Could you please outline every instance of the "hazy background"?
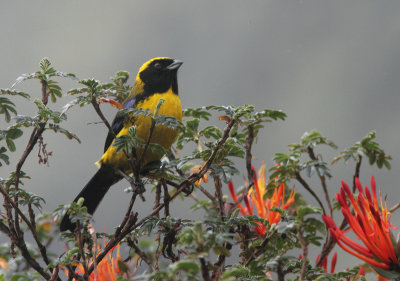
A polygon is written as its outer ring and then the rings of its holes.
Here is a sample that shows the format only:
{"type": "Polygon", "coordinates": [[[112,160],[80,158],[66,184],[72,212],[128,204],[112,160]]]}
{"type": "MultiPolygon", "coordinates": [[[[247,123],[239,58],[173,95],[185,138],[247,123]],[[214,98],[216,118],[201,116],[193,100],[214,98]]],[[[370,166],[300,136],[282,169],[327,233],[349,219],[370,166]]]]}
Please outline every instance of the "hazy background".
{"type": "MultiPolygon", "coordinates": [[[[179,88],[184,108],[215,104],[254,104],[260,110],[266,108],[283,110],[288,116],[287,121],[272,123],[261,133],[255,146],[256,166],[264,159],[270,167],[274,152],[287,152],[287,145],[298,141],[305,130],[318,129],[339,146],[339,151],[353,144],[371,130],[377,130],[377,141],[393,158],[391,171],[363,167],[361,174],[362,183],[367,184],[371,175],[375,175],[382,194],[388,194],[388,205],[392,207],[400,198],[399,181],[400,163],[399,159],[400,83],[400,1],[234,1],[47,1],[1,2],[0,7],[0,88],[8,88],[20,74],[38,70],[38,63],[44,57],[49,57],[57,70],[74,73],[80,78],[95,78],[105,82],[119,70],[128,70],[133,77],[142,63],[155,56],[168,56],[181,59],[184,63],[179,72],[179,88]]],[[[68,115],[70,119],[62,125],[81,137],[82,144],[68,140],[62,135],[44,134],[48,150],[53,152],[49,167],[37,165],[37,148],[32,152],[23,169],[33,178],[24,187],[44,197],[47,201],[46,211],[54,210],[58,205],[71,201],[96,170],[93,164],[101,155],[107,130],[103,125],[87,125],[99,120],[93,108],[73,108],[68,115]]],[[[97,227],[109,230],[119,223],[130,197],[123,193],[125,182],[107,196],[95,216],[97,227]]],[[[328,182],[332,194],[338,190],[341,178],[350,183],[354,165],[351,161],[347,165],[339,164],[333,168],[334,177],[328,182]]],[[[12,165],[0,168],[0,177],[7,177],[25,147],[30,129],[18,143],[18,152],[13,154],[12,165]]],[[[37,81],[28,81],[16,89],[30,92],[33,98],[40,96],[40,86],[37,81]]],[[[35,114],[35,107],[19,99],[14,99],[21,106],[20,113],[35,114]]],[[[151,195],[146,193],[147,203],[137,203],[135,209],[144,214],[152,205],[151,195]]],[[[349,267],[354,262],[347,253],[340,253],[339,268],[349,267]]],[[[189,199],[184,202],[174,202],[183,206],[174,215],[182,214],[193,201],[189,199]]],[[[67,95],[58,104],[48,104],[58,110],[73,98],[67,95]]],[[[67,90],[79,86],[74,80],[60,83],[67,90]]],[[[115,114],[115,109],[102,105],[109,119],[115,114]]],[[[393,225],[400,225],[400,212],[392,215],[393,225]]],[[[328,150],[327,162],[331,161],[336,153],[328,150]]],[[[297,191],[306,194],[300,184],[296,184],[297,191]]],[[[239,186],[243,179],[239,176],[234,179],[239,186]]],[[[1,120],[1,128],[8,126],[1,120]]]]}

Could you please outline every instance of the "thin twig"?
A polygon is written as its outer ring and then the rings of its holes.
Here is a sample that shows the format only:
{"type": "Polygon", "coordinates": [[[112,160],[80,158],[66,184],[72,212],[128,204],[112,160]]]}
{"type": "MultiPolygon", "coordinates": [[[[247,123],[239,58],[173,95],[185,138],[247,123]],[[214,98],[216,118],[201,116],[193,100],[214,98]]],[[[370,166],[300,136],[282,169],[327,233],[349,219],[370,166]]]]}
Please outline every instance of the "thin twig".
{"type": "Polygon", "coordinates": [[[248,132],[246,139],[245,149],[246,155],[245,154],[246,163],[247,175],[249,182],[249,184],[250,186],[254,179],[254,172],[251,161],[252,161],[252,153],[251,153],[253,141],[254,141],[254,126],[252,125],[247,126],[248,132]]]}
{"type": "MultiPolygon", "coordinates": [[[[4,197],[5,201],[7,201],[14,209],[19,215],[22,219],[27,225],[30,230],[39,249],[43,259],[47,266],[50,262],[50,260],[49,260],[46,252],[46,248],[40,241],[37,235],[37,234],[34,223],[33,224],[30,222],[35,220],[35,219],[33,211],[30,205],[28,205],[29,209],[29,214],[31,218],[31,221],[27,218],[17,205],[8,194],[1,184],[0,187],[0,192],[4,197]]],[[[11,237],[10,235],[9,237],[14,239],[23,240],[23,236],[21,236],[21,234],[17,236],[17,232],[14,231],[16,230],[9,230],[9,235],[12,232],[16,233],[11,237]]],[[[18,245],[20,243],[14,243],[18,245]]]]}
{"type": "Polygon", "coordinates": [[[164,197],[164,205],[165,203],[164,213],[165,217],[169,217],[170,215],[169,209],[170,197],[168,192],[168,188],[164,178],[162,178],[161,181],[163,187],[164,197]]]}
{"type": "Polygon", "coordinates": [[[322,210],[324,215],[326,215],[326,211],[322,202],[318,196],[312,189],[304,179],[303,179],[298,171],[295,172],[295,177],[297,181],[299,181],[308,192],[316,199],[322,210]]]}
{"type": "MultiPolygon", "coordinates": [[[[329,213],[332,218],[333,214],[333,210],[329,193],[326,183],[326,177],[322,175],[320,176],[319,176],[323,189],[325,196],[325,198],[328,204],[329,213]]],[[[308,153],[310,158],[314,161],[318,161],[318,158],[315,156],[314,151],[312,148],[313,147],[307,147],[308,153]]]]}
{"type": "Polygon", "coordinates": [[[301,227],[299,227],[298,230],[298,235],[299,241],[301,245],[303,251],[302,258],[302,264],[300,273],[299,280],[303,280],[305,276],[306,270],[307,261],[308,253],[308,246],[305,240],[303,235],[303,231],[301,227]]]}
{"type": "Polygon", "coordinates": [[[58,278],[59,266],[58,264],[54,267],[53,272],[49,280],[50,281],[54,281],[58,278]]]}
{"type": "Polygon", "coordinates": [[[400,208],[400,202],[398,202],[398,203],[393,206],[393,207],[388,210],[391,214],[392,213],[398,209],[400,208]]]}
{"type": "Polygon", "coordinates": [[[210,201],[212,201],[215,206],[217,206],[217,201],[213,195],[210,194],[212,193],[210,193],[204,188],[200,185],[195,187],[200,190],[210,201]]]}
{"type": "Polygon", "coordinates": [[[154,271],[156,270],[153,264],[152,263],[150,258],[142,251],[139,248],[134,242],[133,240],[128,237],[127,240],[128,245],[132,248],[139,257],[154,271]]]}
{"type": "Polygon", "coordinates": [[[84,279],[87,280],[90,274],[88,273],[88,269],[86,260],[86,256],[84,250],[84,242],[82,236],[81,228],[78,221],[77,226],[77,230],[76,232],[80,254],[83,260],[84,275],[84,279]]]}
{"type": "Polygon", "coordinates": [[[14,241],[14,242],[20,250],[22,255],[29,265],[33,268],[43,277],[47,280],[50,279],[50,275],[46,272],[44,270],[35,259],[35,258],[32,257],[28,250],[24,240],[23,241],[23,237],[18,240],[14,241]]]}
{"type": "MultiPolygon", "coordinates": [[[[156,187],[155,198],[154,205],[153,209],[157,208],[159,206],[161,197],[161,183],[159,182],[156,187]]],[[[159,217],[159,214],[157,214],[156,217],[159,217]]]]}
{"type": "Polygon", "coordinates": [[[131,216],[131,212],[135,201],[136,199],[137,193],[135,192],[133,192],[131,199],[126,212],[123,220],[120,225],[121,226],[118,226],[115,232],[115,236],[118,236],[120,233],[122,229],[124,229],[131,216]]]}
{"type": "Polygon", "coordinates": [[[356,190],[356,188],[355,179],[360,177],[360,169],[362,162],[362,157],[360,154],[357,163],[356,161],[355,173],[353,177],[353,188],[352,192],[354,193],[356,190]]]}
{"type": "Polygon", "coordinates": [[[215,188],[215,196],[217,199],[218,205],[218,209],[221,220],[223,220],[225,214],[224,213],[224,203],[223,199],[222,186],[221,181],[219,177],[215,175],[213,177],[215,188]]]}
{"type": "Polygon", "coordinates": [[[91,103],[99,117],[100,117],[102,121],[106,126],[111,134],[112,134],[114,138],[116,137],[115,133],[112,128],[111,126],[105,117],[100,109],[100,108],[95,96],[93,94],[92,97],[91,103]]]}
{"type": "Polygon", "coordinates": [[[282,261],[280,259],[278,262],[277,273],[278,277],[278,281],[285,281],[285,273],[283,269],[282,261]]]}
{"type": "MultiPolygon", "coordinates": [[[[223,268],[225,264],[226,256],[225,254],[220,254],[217,259],[216,263],[214,264],[214,268],[213,272],[211,276],[211,280],[215,281],[220,280],[220,277],[222,273],[222,268],[223,268]]],[[[224,248],[229,252],[232,248],[232,244],[228,242],[226,242],[224,248]]]]}
{"type": "Polygon", "coordinates": [[[33,230],[34,228],[34,231],[31,230],[33,236],[37,244],[42,257],[47,266],[48,265],[50,264],[50,261],[47,255],[46,247],[41,243],[37,234],[36,229],[35,215],[33,210],[32,207],[31,203],[28,203],[28,212],[29,214],[32,227],[33,230]]]}
{"type": "Polygon", "coordinates": [[[245,263],[245,264],[247,267],[250,263],[252,261],[258,257],[259,255],[265,251],[265,247],[266,247],[270,240],[270,237],[277,231],[275,230],[270,233],[269,234],[269,235],[265,237],[262,243],[256,249],[251,255],[245,263]]]}
{"type": "Polygon", "coordinates": [[[209,273],[208,267],[204,258],[199,258],[201,267],[201,271],[202,275],[204,281],[211,281],[209,273]]]}

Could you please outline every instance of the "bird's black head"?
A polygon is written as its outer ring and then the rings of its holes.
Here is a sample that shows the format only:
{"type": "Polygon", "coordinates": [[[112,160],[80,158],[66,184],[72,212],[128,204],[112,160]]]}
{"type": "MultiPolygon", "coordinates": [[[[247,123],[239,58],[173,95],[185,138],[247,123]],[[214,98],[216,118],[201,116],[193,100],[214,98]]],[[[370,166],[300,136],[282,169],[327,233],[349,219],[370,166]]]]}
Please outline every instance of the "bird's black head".
{"type": "Polygon", "coordinates": [[[150,60],[143,65],[140,69],[137,76],[136,80],[140,80],[139,83],[142,84],[143,90],[146,95],[150,95],[156,93],[163,93],[172,87],[172,91],[176,94],[178,94],[177,73],[178,68],[182,65],[181,61],[165,57],[158,57],[150,60]]]}

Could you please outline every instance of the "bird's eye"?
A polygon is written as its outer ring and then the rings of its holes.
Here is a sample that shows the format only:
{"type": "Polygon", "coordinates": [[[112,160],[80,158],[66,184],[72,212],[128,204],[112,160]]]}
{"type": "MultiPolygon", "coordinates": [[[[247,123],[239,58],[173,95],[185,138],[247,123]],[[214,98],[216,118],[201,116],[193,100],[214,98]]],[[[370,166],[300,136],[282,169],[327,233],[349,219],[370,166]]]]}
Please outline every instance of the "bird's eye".
{"type": "Polygon", "coordinates": [[[162,65],[161,67],[161,63],[155,63],[154,66],[156,69],[161,69],[162,65]]]}

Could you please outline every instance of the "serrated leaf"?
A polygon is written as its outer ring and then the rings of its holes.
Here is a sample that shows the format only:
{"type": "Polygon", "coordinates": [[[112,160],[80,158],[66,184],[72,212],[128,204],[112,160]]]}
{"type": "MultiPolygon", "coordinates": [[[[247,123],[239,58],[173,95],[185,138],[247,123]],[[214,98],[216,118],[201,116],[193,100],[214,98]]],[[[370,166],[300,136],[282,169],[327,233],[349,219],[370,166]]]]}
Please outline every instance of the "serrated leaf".
{"type": "Polygon", "coordinates": [[[5,95],[21,96],[22,97],[28,99],[30,98],[30,95],[24,92],[20,92],[15,90],[9,89],[0,89],[0,94],[5,95]]]}

